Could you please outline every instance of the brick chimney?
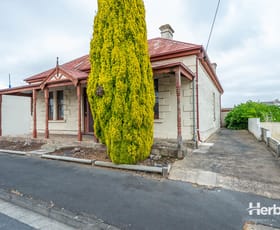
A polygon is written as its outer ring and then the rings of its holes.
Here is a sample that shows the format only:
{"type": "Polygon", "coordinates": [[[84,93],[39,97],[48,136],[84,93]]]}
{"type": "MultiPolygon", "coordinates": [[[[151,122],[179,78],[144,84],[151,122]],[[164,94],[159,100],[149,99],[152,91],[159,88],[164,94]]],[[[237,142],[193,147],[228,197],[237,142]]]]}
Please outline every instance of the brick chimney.
{"type": "Polygon", "coordinates": [[[162,38],[171,39],[172,41],[173,37],[173,33],[175,32],[172,27],[168,24],[166,24],[159,27],[159,28],[161,32],[161,36],[162,38]]]}

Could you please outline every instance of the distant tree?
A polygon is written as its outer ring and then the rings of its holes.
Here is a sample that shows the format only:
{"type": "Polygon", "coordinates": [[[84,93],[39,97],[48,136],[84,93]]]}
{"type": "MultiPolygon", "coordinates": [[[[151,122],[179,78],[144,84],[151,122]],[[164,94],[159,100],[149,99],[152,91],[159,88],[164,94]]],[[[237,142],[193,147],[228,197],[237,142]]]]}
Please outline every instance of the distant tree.
{"type": "Polygon", "coordinates": [[[280,120],[280,109],[278,106],[272,105],[268,105],[261,103],[250,101],[249,101],[245,103],[242,103],[234,107],[227,115],[225,119],[226,125],[227,128],[234,129],[247,129],[248,127],[248,118],[260,118],[261,121],[268,121],[279,122],[280,120]]]}
{"type": "Polygon", "coordinates": [[[142,0],[98,0],[98,11],[94,21],[94,27],[93,36],[90,46],[90,56],[91,70],[88,81],[87,92],[90,105],[94,120],[94,128],[96,136],[107,146],[107,150],[111,160],[116,163],[128,163],[133,164],[145,159],[150,155],[151,147],[153,143],[154,95],[153,75],[148,51],[147,36],[144,4],[142,0]]]}

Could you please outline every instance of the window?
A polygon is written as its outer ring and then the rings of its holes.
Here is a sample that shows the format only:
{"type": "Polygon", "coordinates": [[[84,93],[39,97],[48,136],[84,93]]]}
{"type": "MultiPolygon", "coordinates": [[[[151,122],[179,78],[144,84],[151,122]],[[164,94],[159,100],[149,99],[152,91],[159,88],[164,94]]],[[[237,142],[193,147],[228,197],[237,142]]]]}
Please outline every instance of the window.
{"type": "Polygon", "coordinates": [[[57,91],[57,120],[63,120],[64,118],[64,107],[63,103],[64,103],[63,91],[57,91]]]}
{"type": "Polygon", "coordinates": [[[216,105],[215,94],[214,91],[212,95],[213,99],[213,121],[216,121],[216,105]]]}
{"type": "Polygon", "coordinates": [[[154,84],[155,98],[154,113],[154,119],[159,119],[159,93],[158,89],[159,83],[158,79],[154,79],[154,84]]]}
{"type": "Polygon", "coordinates": [[[48,105],[48,116],[49,120],[53,120],[54,118],[54,101],[53,92],[49,92],[48,105]]]}

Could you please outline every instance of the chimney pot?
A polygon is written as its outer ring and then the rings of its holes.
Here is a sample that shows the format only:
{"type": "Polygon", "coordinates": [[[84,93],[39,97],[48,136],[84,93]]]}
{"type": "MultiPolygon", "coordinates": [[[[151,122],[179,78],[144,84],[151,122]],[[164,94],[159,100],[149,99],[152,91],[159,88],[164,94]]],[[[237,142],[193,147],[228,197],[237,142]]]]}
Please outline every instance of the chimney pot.
{"type": "Polygon", "coordinates": [[[173,33],[175,32],[172,27],[168,24],[166,24],[159,27],[159,28],[161,32],[161,36],[162,38],[171,39],[172,41],[173,37],[173,33]]]}
{"type": "Polygon", "coordinates": [[[211,63],[212,67],[216,73],[217,66],[217,63],[212,63],[212,65],[211,63]]]}

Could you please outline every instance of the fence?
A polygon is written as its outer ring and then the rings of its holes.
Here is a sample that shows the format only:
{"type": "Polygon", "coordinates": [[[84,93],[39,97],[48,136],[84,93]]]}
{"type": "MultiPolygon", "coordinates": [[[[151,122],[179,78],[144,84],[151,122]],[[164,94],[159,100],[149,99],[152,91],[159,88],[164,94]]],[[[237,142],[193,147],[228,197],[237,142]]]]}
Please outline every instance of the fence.
{"type": "Polygon", "coordinates": [[[260,119],[258,118],[249,118],[248,121],[248,130],[260,141],[264,141],[268,147],[272,149],[276,158],[279,158],[280,156],[280,141],[272,137],[271,136],[271,132],[269,129],[261,127],[260,119]]]}

